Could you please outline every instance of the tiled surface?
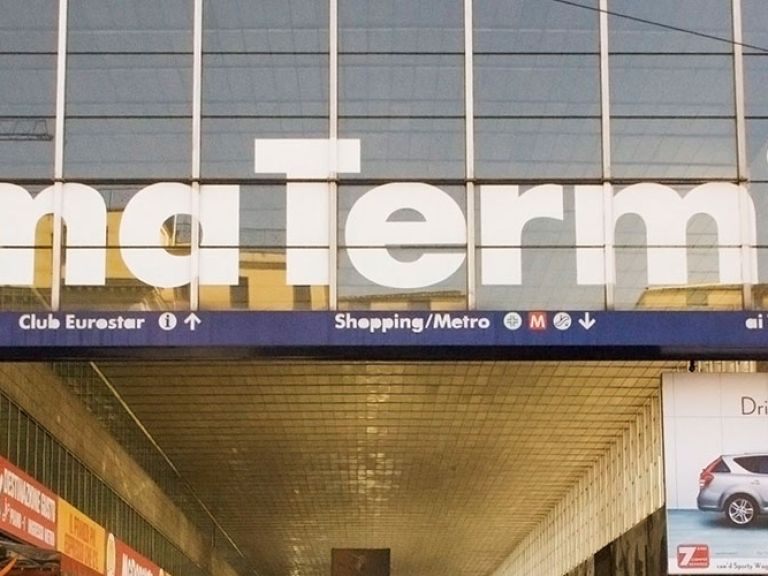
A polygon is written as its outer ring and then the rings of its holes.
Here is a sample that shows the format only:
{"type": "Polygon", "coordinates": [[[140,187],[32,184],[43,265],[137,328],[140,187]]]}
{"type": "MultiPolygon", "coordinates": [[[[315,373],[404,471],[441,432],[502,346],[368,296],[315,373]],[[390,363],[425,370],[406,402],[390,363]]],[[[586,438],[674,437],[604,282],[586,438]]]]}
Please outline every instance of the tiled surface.
{"type": "Polygon", "coordinates": [[[685,368],[679,363],[553,363],[473,362],[447,363],[358,363],[269,361],[211,363],[99,363],[99,367],[262,576],[328,576],[332,548],[391,548],[392,576],[484,576],[497,567],[526,533],[543,517],[631,421],[648,398],[658,391],[660,372],[685,368]]]}

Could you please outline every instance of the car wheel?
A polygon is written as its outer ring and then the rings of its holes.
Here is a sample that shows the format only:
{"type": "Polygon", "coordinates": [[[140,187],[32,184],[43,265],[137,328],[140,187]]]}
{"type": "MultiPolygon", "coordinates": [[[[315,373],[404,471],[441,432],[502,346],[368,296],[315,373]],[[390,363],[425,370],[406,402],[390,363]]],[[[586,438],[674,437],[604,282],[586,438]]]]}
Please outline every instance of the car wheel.
{"type": "Polygon", "coordinates": [[[737,495],[728,499],[725,508],[725,513],[726,517],[730,523],[736,526],[745,526],[749,525],[755,521],[757,517],[757,509],[755,501],[751,497],[743,495],[737,495]]]}

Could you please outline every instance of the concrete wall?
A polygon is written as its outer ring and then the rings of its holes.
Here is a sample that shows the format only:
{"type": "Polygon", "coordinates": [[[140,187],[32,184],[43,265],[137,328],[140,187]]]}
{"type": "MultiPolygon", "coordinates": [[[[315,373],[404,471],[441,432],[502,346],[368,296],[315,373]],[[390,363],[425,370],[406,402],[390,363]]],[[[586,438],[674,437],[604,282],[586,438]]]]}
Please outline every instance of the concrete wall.
{"type": "Polygon", "coordinates": [[[70,391],[60,383],[46,363],[0,363],[0,390],[43,426],[66,448],[97,475],[161,533],[197,564],[206,569],[214,576],[235,576],[237,572],[211,547],[210,538],[205,536],[193,525],[156,484],[70,391]]]}

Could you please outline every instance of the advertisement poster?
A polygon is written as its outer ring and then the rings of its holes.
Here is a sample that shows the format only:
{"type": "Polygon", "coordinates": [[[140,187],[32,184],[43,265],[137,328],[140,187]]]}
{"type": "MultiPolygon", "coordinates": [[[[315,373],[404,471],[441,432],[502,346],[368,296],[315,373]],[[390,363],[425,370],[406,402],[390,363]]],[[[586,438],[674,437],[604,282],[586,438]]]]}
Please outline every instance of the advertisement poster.
{"type": "Polygon", "coordinates": [[[768,374],[702,374],[674,373],[663,377],[663,411],[668,544],[668,574],[768,574],[768,374]]]}
{"type": "Polygon", "coordinates": [[[5,459],[0,457],[0,530],[18,538],[23,541],[47,549],[56,549],[57,497],[51,492],[5,459]]]}
{"type": "Polygon", "coordinates": [[[63,499],[59,500],[58,550],[78,562],[100,574],[104,574],[105,566],[106,533],[102,527],[63,499]]]}

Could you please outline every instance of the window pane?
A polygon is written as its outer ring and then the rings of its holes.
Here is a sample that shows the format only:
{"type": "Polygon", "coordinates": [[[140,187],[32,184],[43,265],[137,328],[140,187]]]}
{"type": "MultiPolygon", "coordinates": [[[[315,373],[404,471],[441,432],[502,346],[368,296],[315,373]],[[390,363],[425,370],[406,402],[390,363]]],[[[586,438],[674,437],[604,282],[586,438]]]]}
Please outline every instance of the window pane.
{"type": "Polygon", "coordinates": [[[768,46],[768,12],[766,9],[765,0],[741,0],[742,8],[742,19],[744,43],[748,45],[744,48],[746,53],[760,53],[764,54],[768,46]]]}
{"type": "Polygon", "coordinates": [[[136,279],[127,271],[121,274],[115,272],[116,262],[121,261],[118,251],[111,248],[108,252],[107,261],[111,271],[104,286],[97,288],[91,287],[63,286],[61,290],[61,309],[66,310],[86,310],[95,308],[101,310],[125,310],[146,311],[161,310],[188,310],[190,306],[188,287],[183,287],[171,289],[163,289],[150,286],[136,279]]]}
{"type": "Polygon", "coordinates": [[[477,116],[503,116],[508,117],[534,115],[545,116],[600,115],[599,76],[599,62],[596,56],[550,55],[530,55],[484,56],[480,55],[475,58],[475,112],[477,116]]]}
{"type": "Polygon", "coordinates": [[[53,117],[44,118],[40,117],[30,118],[0,117],[0,171],[4,180],[18,178],[36,178],[48,179],[53,177],[54,132],[55,126],[55,121],[53,117]]]}
{"type": "MultiPolygon", "coordinates": [[[[641,248],[616,248],[616,267],[617,279],[615,291],[615,304],[617,309],[652,309],[665,310],[708,309],[731,310],[743,308],[743,301],[741,284],[723,284],[719,283],[718,262],[718,248],[691,248],[687,249],[688,280],[686,285],[676,286],[649,286],[647,276],[649,249],[641,248]]],[[[727,257],[737,259],[741,257],[740,248],[724,248],[727,257]]],[[[658,248],[654,250],[657,257],[664,257],[664,252],[673,248],[658,248]]]]}
{"type": "Polygon", "coordinates": [[[446,55],[349,55],[341,57],[339,114],[349,116],[371,115],[376,116],[459,116],[464,114],[464,56],[446,55]]]}
{"type": "Polygon", "coordinates": [[[210,52],[329,52],[329,21],[328,2],[313,0],[260,0],[256,2],[249,0],[206,0],[203,5],[204,51],[210,52]]]}
{"type": "MultiPolygon", "coordinates": [[[[32,286],[0,286],[0,309],[10,311],[42,310],[51,309],[51,290],[53,263],[52,248],[35,248],[31,253],[34,263],[34,277],[32,286]]],[[[4,248],[4,251],[17,257],[25,258],[30,256],[30,252],[24,249],[4,248]]]]}
{"type": "Polygon", "coordinates": [[[479,119],[475,121],[476,177],[513,179],[528,178],[540,179],[559,178],[598,178],[601,173],[600,119],[479,119]]]}
{"type": "Polygon", "coordinates": [[[34,117],[55,116],[55,103],[56,59],[54,55],[0,55],[0,108],[0,117],[14,116],[34,117]]]}
{"type": "Polygon", "coordinates": [[[415,288],[401,288],[382,286],[363,276],[355,267],[350,259],[350,250],[340,250],[339,256],[338,287],[339,309],[367,310],[371,309],[422,310],[465,309],[467,305],[466,296],[466,264],[465,251],[454,248],[440,248],[418,249],[411,248],[395,249],[367,249],[360,248],[353,250],[354,257],[376,261],[389,261],[390,257],[401,264],[406,269],[406,263],[413,263],[426,254],[452,257],[463,260],[457,271],[441,282],[430,286],[415,288]]]}
{"type": "Polygon", "coordinates": [[[542,192],[551,190],[552,185],[482,184],[476,194],[476,228],[478,232],[477,245],[490,248],[530,246],[573,246],[575,242],[575,186],[559,186],[562,190],[562,219],[538,216],[527,202],[536,201],[536,196],[542,192]],[[527,213],[530,219],[526,221],[520,216],[527,213]],[[521,222],[522,231],[513,223],[521,222]]]}
{"type": "Polygon", "coordinates": [[[239,283],[235,286],[200,286],[200,305],[202,309],[296,310],[327,310],[329,306],[328,286],[293,286],[288,284],[286,274],[286,253],[284,249],[253,248],[240,250],[240,274],[239,283]]]}
{"type": "MultiPolygon", "coordinates": [[[[189,286],[174,288],[159,288],[151,286],[135,278],[123,261],[121,250],[116,248],[107,248],[106,253],[106,282],[104,286],[61,286],[61,308],[67,310],[89,309],[106,310],[185,310],[190,308],[189,286]]],[[[189,254],[188,247],[180,249],[169,248],[168,252],[182,257],[189,254]]],[[[74,255],[83,249],[70,248],[63,253],[66,255],[74,255]]],[[[66,259],[64,265],[64,274],[66,274],[66,259]]]]}
{"type": "Polygon", "coordinates": [[[262,186],[248,185],[240,185],[240,237],[240,246],[270,247],[284,247],[286,242],[286,185],[266,185],[262,186]]]}
{"type": "Polygon", "coordinates": [[[535,248],[525,247],[520,250],[497,248],[487,248],[479,249],[477,258],[478,266],[478,308],[489,310],[506,310],[510,309],[525,310],[600,310],[605,308],[604,286],[579,286],[576,282],[576,254],[574,249],[560,248],[535,248]],[[492,285],[483,281],[484,268],[503,266],[513,267],[516,257],[520,262],[520,283],[516,285],[492,285]]]}
{"type": "Polygon", "coordinates": [[[694,2],[671,2],[667,0],[611,0],[609,22],[609,44],[611,52],[652,52],[656,53],[673,52],[732,52],[731,43],[732,37],[731,0],[698,0],[694,2]]]}
{"type": "Polygon", "coordinates": [[[69,0],[68,29],[68,52],[132,52],[136,53],[157,52],[192,52],[192,21],[193,3],[188,0],[133,0],[129,2],[122,0],[69,0]]]}
{"type": "Polygon", "coordinates": [[[762,119],[748,119],[746,123],[747,143],[747,154],[749,175],[752,180],[760,180],[764,181],[768,180],[768,118],[762,119]]]}
{"type": "Polygon", "coordinates": [[[328,118],[235,118],[231,119],[203,118],[202,129],[202,163],[201,172],[204,177],[249,178],[262,178],[266,176],[254,174],[254,139],[259,138],[329,138],[328,118]]]}
{"type": "MultiPolygon", "coordinates": [[[[441,185],[437,187],[420,183],[410,184],[406,194],[409,199],[413,198],[414,202],[418,202],[419,195],[436,193],[446,206],[441,209],[460,211],[462,217],[466,222],[466,191],[464,186],[441,185]]],[[[349,214],[354,205],[365,195],[378,188],[378,192],[386,194],[388,189],[372,186],[340,186],[338,196],[338,237],[340,245],[346,245],[346,227],[349,214]]],[[[425,222],[425,216],[415,208],[403,208],[392,213],[384,220],[388,222],[408,222],[421,223],[425,222]]],[[[434,206],[435,199],[429,203],[434,206]]],[[[381,213],[376,216],[383,216],[381,213]]]]}
{"type": "Polygon", "coordinates": [[[459,0],[443,0],[437,10],[434,5],[428,2],[415,2],[411,0],[340,0],[339,5],[340,47],[342,52],[463,52],[464,41],[463,24],[464,1],[459,0]]]}
{"type": "Polygon", "coordinates": [[[732,60],[731,56],[700,56],[696,55],[674,56],[653,56],[641,55],[623,56],[613,55],[611,59],[611,113],[615,115],[644,115],[661,116],[670,115],[685,116],[732,115],[734,110],[732,60]]]}
{"type": "Polygon", "coordinates": [[[761,239],[760,244],[762,245],[757,249],[758,273],[758,279],[753,288],[753,292],[754,306],[759,309],[764,310],[768,310],[768,248],[764,239],[761,239]]]}
{"type": "Polygon", "coordinates": [[[0,109],[0,172],[4,178],[50,178],[53,174],[53,145],[55,125],[55,75],[56,59],[54,55],[0,55],[0,109]]]}
{"type": "Polygon", "coordinates": [[[192,56],[156,55],[147,54],[135,55],[95,55],[72,55],[68,56],[67,99],[67,114],[84,116],[166,116],[191,115],[192,79],[192,56]]]}
{"type": "Polygon", "coordinates": [[[328,114],[328,57],[324,55],[208,55],[204,56],[203,89],[203,113],[207,115],[282,116],[286,115],[301,116],[322,116],[328,114]]]}
{"type": "Polygon", "coordinates": [[[0,48],[0,52],[56,52],[57,47],[58,7],[58,2],[50,0],[0,0],[0,48]]]}
{"type": "Polygon", "coordinates": [[[658,179],[671,178],[736,178],[735,122],[731,120],[705,119],[615,119],[611,121],[612,137],[612,176],[618,178],[658,179]]]}
{"type": "Polygon", "coordinates": [[[384,118],[380,119],[341,119],[340,124],[340,138],[361,138],[361,151],[362,157],[360,177],[381,178],[462,178],[464,174],[464,121],[448,119],[409,119],[384,118]]]}
{"type": "Polygon", "coordinates": [[[757,116],[768,117],[768,104],[766,97],[768,93],[768,54],[763,56],[751,55],[745,56],[744,62],[745,66],[745,112],[747,116],[757,116]]]}
{"type": "MultiPolygon", "coordinates": [[[[662,233],[683,238],[686,246],[709,247],[721,245],[717,220],[718,214],[712,209],[708,214],[703,207],[696,213],[686,215],[684,205],[690,209],[695,205],[685,200],[689,193],[696,190],[701,191],[701,187],[676,185],[672,187],[664,187],[670,198],[663,200],[658,195],[654,201],[658,209],[652,212],[648,212],[642,216],[632,211],[616,217],[614,245],[647,247],[649,235],[657,237],[662,233]],[[679,215],[674,218],[666,218],[663,214],[674,213],[680,209],[679,215]]],[[[615,196],[630,195],[633,199],[628,202],[637,206],[641,201],[652,202],[644,195],[643,184],[639,187],[616,187],[615,196]]],[[[723,183],[723,190],[734,188],[733,184],[723,183]]],[[[736,245],[736,242],[730,241],[730,245],[736,245]]]]}
{"type": "MultiPolygon", "coordinates": [[[[768,221],[768,183],[755,183],[753,182],[749,184],[749,191],[755,210],[756,222],[759,223],[768,221]]],[[[757,234],[757,244],[760,246],[768,246],[768,227],[764,226],[758,225],[756,230],[757,234]]],[[[759,268],[766,271],[766,278],[768,278],[768,262],[766,265],[759,268]]]]}
{"type": "Polygon", "coordinates": [[[74,178],[188,178],[191,171],[191,119],[156,119],[69,119],[66,126],[65,175],[74,178]]]}
{"type": "Polygon", "coordinates": [[[520,0],[513,2],[500,2],[493,0],[474,0],[474,48],[477,53],[490,52],[510,53],[515,52],[553,52],[557,53],[590,52],[598,52],[599,26],[598,0],[579,0],[580,6],[561,4],[536,0],[520,0]]]}

